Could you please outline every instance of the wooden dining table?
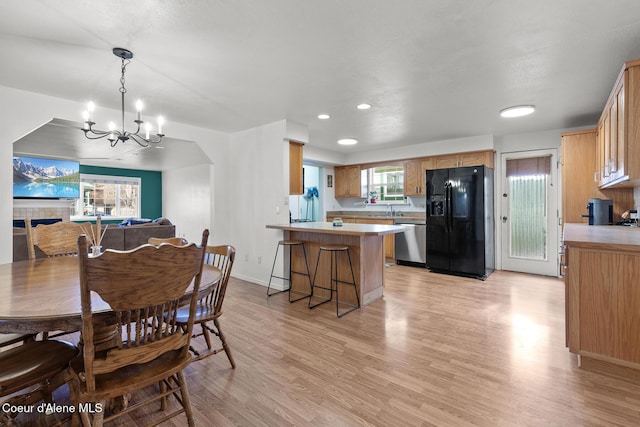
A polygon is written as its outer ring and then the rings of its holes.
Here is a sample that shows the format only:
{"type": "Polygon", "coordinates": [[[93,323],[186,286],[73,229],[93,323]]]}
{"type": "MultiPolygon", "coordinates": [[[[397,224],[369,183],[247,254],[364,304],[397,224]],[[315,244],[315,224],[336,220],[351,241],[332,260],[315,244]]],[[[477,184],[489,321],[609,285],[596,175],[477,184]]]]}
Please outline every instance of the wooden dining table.
{"type": "MultiPolygon", "coordinates": [[[[56,331],[73,332],[81,329],[81,310],[79,260],[77,256],[64,256],[20,261],[0,265],[0,333],[34,333],[46,331],[56,331]]],[[[221,278],[221,272],[218,268],[205,264],[203,269],[199,294],[203,297],[211,286],[216,286],[221,278]]],[[[107,313],[111,308],[96,294],[92,294],[92,310],[107,313]]],[[[187,298],[192,295],[192,284],[184,297],[187,298]]]]}

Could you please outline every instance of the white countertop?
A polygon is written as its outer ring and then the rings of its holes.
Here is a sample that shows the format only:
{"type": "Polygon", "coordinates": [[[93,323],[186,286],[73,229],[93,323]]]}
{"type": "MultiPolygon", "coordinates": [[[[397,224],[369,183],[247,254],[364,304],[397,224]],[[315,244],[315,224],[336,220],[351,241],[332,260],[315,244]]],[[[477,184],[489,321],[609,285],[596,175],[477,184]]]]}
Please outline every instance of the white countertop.
{"type": "Polygon", "coordinates": [[[288,231],[296,231],[326,234],[352,235],[371,236],[378,236],[403,232],[406,228],[401,225],[367,224],[361,224],[345,223],[341,226],[333,226],[331,222],[305,222],[303,223],[293,223],[270,225],[266,225],[266,228],[277,229],[288,231]]]}
{"type": "Polygon", "coordinates": [[[640,228],[627,226],[599,225],[575,224],[564,224],[563,241],[565,245],[579,247],[618,250],[625,250],[640,251],[640,228]]]}

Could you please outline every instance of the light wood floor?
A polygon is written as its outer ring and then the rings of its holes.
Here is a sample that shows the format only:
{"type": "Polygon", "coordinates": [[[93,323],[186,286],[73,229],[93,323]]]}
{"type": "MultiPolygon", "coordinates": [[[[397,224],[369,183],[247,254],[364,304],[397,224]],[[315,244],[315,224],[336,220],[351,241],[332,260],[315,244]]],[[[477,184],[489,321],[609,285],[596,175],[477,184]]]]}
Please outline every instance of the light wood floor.
{"type": "MultiPolygon", "coordinates": [[[[564,288],[560,279],[496,271],[485,281],[435,274],[412,267],[394,266],[386,269],[385,298],[337,320],[333,303],[308,311],[305,300],[289,304],[284,293],[266,299],[266,288],[234,279],[230,283],[221,322],[233,351],[237,367],[232,371],[224,353],[191,365],[187,373],[196,422],[199,426],[345,426],[362,425],[385,426],[616,426],[640,426],[640,382],[579,369],[576,358],[565,349],[564,288]]],[[[143,413],[134,419],[124,419],[120,425],[143,424],[150,419],[143,413]]],[[[165,424],[171,426],[186,426],[184,416],[165,424]]]]}

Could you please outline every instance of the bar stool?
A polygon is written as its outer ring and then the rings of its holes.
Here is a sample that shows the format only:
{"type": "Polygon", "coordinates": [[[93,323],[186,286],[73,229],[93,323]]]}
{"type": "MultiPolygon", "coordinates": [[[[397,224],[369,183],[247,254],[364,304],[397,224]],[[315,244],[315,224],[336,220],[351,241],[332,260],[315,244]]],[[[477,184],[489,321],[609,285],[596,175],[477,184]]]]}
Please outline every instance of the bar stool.
{"type": "Polygon", "coordinates": [[[305,247],[302,241],[292,240],[282,240],[278,242],[270,277],[267,292],[268,297],[279,293],[288,291],[289,295],[288,296],[290,303],[298,301],[304,298],[310,297],[313,285],[311,281],[305,247]],[[302,296],[293,300],[291,298],[291,287],[292,283],[291,281],[293,273],[307,277],[309,284],[310,293],[302,296]],[[289,278],[274,275],[274,271],[277,259],[279,248],[283,245],[283,257],[284,255],[284,247],[289,247],[289,278]],[[292,270],[292,251],[294,247],[301,247],[303,252],[306,272],[296,271],[292,270]],[[270,293],[271,282],[273,278],[277,278],[289,282],[289,287],[280,291],[270,293]]]}
{"type": "Polygon", "coordinates": [[[350,312],[360,308],[360,302],[348,246],[340,245],[322,245],[319,251],[309,301],[309,309],[314,308],[332,300],[334,291],[336,294],[336,313],[339,318],[350,312]],[[321,258],[323,252],[329,253],[330,262],[330,280],[329,287],[318,286],[316,282],[318,268],[321,258]],[[339,299],[339,284],[341,283],[353,286],[356,295],[357,305],[342,302],[342,304],[352,307],[350,309],[341,313],[339,311],[340,300],[339,299]],[[349,263],[352,280],[350,283],[339,279],[338,262],[338,253],[346,253],[349,263]],[[312,305],[311,301],[314,291],[316,288],[330,291],[330,298],[312,305]],[[333,285],[335,282],[335,290],[333,285]]]}

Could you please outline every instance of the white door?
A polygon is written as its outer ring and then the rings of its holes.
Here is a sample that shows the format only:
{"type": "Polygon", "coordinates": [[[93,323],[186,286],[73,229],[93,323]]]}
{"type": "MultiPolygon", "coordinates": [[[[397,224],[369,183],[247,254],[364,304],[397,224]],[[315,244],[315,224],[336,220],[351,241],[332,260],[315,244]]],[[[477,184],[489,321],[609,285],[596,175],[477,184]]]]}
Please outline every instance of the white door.
{"type": "Polygon", "coordinates": [[[559,234],[557,149],[509,153],[501,154],[502,172],[502,194],[497,195],[500,199],[500,215],[496,220],[501,228],[502,244],[502,251],[501,255],[502,269],[521,272],[552,276],[558,276],[559,268],[558,260],[559,234]]]}

